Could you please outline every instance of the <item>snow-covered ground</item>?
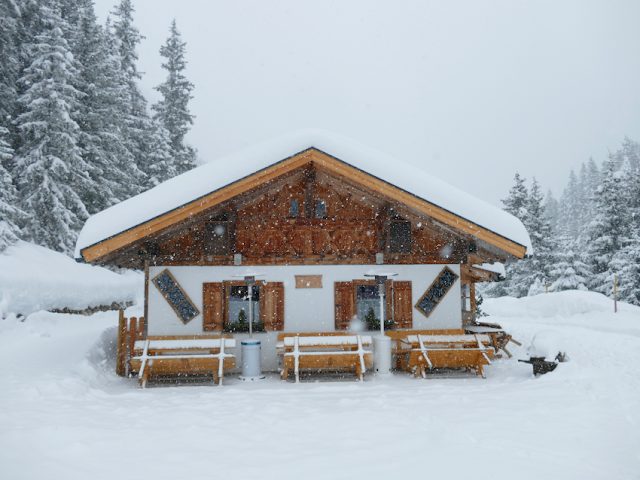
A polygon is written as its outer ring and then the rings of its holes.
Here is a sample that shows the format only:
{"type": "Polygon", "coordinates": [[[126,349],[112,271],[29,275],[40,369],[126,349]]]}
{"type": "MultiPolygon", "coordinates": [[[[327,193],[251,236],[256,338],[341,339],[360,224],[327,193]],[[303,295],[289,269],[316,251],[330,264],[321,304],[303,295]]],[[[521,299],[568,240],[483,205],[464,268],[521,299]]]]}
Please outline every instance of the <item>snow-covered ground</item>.
{"type": "Polygon", "coordinates": [[[416,379],[398,372],[388,381],[317,381],[317,377],[298,385],[270,377],[261,384],[243,384],[228,376],[225,387],[189,386],[140,389],[136,379],[123,379],[114,374],[115,311],[85,316],[36,312],[20,322],[13,314],[0,322],[0,478],[13,479],[199,479],[226,478],[251,479],[409,478],[414,477],[481,479],[638,479],[640,470],[640,308],[623,305],[615,315],[611,301],[593,293],[567,292],[522,299],[486,300],[484,307],[524,345],[510,347],[516,358],[526,358],[526,347],[536,333],[547,330],[562,336],[571,360],[545,376],[533,378],[531,366],[512,359],[496,360],[487,370],[487,380],[464,374],[416,379]]]}

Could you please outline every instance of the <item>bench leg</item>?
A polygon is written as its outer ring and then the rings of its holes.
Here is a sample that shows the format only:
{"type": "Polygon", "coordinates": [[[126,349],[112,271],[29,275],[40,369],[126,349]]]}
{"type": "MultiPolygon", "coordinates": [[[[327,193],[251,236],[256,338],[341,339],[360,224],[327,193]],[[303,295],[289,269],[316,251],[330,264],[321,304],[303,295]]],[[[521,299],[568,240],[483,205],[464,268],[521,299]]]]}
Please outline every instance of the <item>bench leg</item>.
{"type": "Polygon", "coordinates": [[[512,353],[511,355],[510,352],[505,348],[507,347],[502,347],[502,349],[508,356],[510,358],[512,357],[512,353]]]}
{"type": "Polygon", "coordinates": [[[143,374],[142,378],[140,379],[140,383],[142,388],[146,388],[146,386],[149,376],[150,367],[151,366],[147,365],[143,374]]]}
{"type": "Polygon", "coordinates": [[[483,366],[480,362],[476,367],[477,374],[482,376],[483,379],[487,378],[486,377],[483,368],[483,366]]]}
{"type": "Polygon", "coordinates": [[[363,374],[361,366],[359,360],[356,365],[356,374],[359,380],[362,381],[363,381],[363,374]]]}
{"type": "Polygon", "coordinates": [[[221,379],[218,374],[217,369],[215,369],[211,372],[213,373],[214,384],[220,385],[222,384],[221,379]]]}
{"type": "Polygon", "coordinates": [[[289,369],[285,367],[286,368],[283,368],[281,375],[281,380],[285,380],[286,381],[288,377],[289,373],[289,369]]]}

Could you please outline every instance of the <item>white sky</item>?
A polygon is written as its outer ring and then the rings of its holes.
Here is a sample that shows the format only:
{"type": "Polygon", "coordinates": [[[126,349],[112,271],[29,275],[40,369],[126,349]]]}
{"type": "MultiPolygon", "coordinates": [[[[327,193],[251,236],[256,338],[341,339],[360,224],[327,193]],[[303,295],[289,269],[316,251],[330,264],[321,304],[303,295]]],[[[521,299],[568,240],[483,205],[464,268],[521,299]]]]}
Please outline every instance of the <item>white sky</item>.
{"type": "MultiPolygon", "coordinates": [[[[533,176],[559,196],[571,171],[592,156],[600,165],[608,149],[616,151],[625,135],[640,142],[640,27],[640,2],[550,1],[384,1],[274,1],[134,0],[136,25],[146,38],[138,48],[142,91],[152,104],[160,98],[153,88],[165,80],[158,49],[165,43],[174,17],[187,45],[187,77],[196,86],[189,110],[197,117],[188,139],[205,162],[297,128],[316,127],[339,133],[422,168],[469,193],[501,207],[517,171],[529,180],[533,176]]],[[[96,13],[103,22],[119,0],[96,0],[96,13]]]]}

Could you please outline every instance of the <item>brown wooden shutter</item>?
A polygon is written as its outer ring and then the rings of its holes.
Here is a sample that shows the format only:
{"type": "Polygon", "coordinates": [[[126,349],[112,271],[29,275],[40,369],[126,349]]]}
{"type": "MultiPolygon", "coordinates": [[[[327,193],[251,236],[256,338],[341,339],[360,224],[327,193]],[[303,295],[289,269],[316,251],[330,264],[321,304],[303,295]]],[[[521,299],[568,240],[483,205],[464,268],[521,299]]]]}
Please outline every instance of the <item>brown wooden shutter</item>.
{"type": "Polygon", "coordinates": [[[355,314],[354,289],[354,282],[335,282],[335,330],[347,330],[355,314]]]}
{"type": "Polygon", "coordinates": [[[260,286],[260,320],[265,323],[265,331],[278,331],[284,329],[284,286],[283,282],[267,282],[260,286]]]}
{"type": "Polygon", "coordinates": [[[394,328],[399,329],[412,328],[412,281],[395,281],[393,284],[394,320],[394,328]]]}
{"type": "Polygon", "coordinates": [[[222,331],[224,318],[223,314],[224,298],[223,283],[203,283],[203,331],[207,332],[218,331],[222,331]]]}

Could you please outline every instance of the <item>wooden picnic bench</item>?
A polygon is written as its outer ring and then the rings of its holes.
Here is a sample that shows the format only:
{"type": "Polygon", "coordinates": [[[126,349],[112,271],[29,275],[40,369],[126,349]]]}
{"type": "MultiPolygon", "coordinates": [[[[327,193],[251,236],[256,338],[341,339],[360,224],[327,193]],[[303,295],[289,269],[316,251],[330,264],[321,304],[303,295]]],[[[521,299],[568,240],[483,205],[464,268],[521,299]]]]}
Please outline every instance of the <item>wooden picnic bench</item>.
{"type": "Polygon", "coordinates": [[[281,377],[285,381],[292,369],[294,373],[296,382],[298,384],[300,370],[330,371],[337,370],[355,371],[359,380],[363,380],[366,367],[373,365],[373,353],[363,349],[373,343],[370,335],[360,335],[348,332],[329,332],[325,333],[279,333],[277,346],[279,353],[283,358],[283,369],[281,377]]]}
{"type": "Polygon", "coordinates": [[[464,335],[465,331],[462,329],[444,329],[442,330],[390,330],[385,332],[386,335],[397,342],[396,347],[392,349],[392,354],[396,356],[396,368],[400,370],[407,370],[407,358],[413,348],[402,341],[409,335],[464,335]]]}
{"type": "Polygon", "coordinates": [[[215,381],[221,386],[224,375],[224,371],[235,368],[235,358],[233,354],[227,353],[226,349],[235,348],[236,341],[230,333],[221,335],[167,336],[149,336],[143,340],[137,340],[134,345],[134,355],[130,361],[132,372],[138,373],[141,385],[144,389],[151,375],[164,376],[184,376],[207,373],[212,373],[215,381]]]}
{"type": "Polygon", "coordinates": [[[502,329],[501,325],[483,322],[479,322],[474,325],[465,326],[465,331],[470,334],[482,334],[489,335],[492,341],[492,347],[494,348],[497,358],[502,357],[498,352],[502,349],[510,359],[513,355],[507,350],[506,345],[510,342],[514,343],[517,345],[521,346],[521,343],[512,338],[512,336],[502,329]]]}
{"type": "Polygon", "coordinates": [[[414,372],[416,376],[420,375],[426,379],[426,368],[432,369],[441,368],[452,368],[463,367],[468,370],[473,369],[485,379],[483,366],[491,364],[491,359],[494,353],[489,336],[480,334],[470,335],[409,335],[402,340],[403,345],[410,349],[409,357],[407,363],[407,369],[414,372]]]}

